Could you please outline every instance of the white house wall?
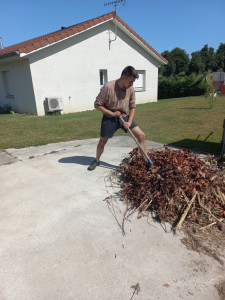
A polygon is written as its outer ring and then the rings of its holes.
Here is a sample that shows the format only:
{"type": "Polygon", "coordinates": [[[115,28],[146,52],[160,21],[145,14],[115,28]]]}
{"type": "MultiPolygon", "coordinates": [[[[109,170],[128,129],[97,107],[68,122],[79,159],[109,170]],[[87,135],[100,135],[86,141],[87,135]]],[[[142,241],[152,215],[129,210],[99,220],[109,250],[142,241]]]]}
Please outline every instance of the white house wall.
{"type": "Polygon", "coordinates": [[[32,84],[30,69],[29,63],[28,59],[24,59],[19,61],[14,61],[2,64],[0,64],[0,106],[3,107],[6,105],[10,104],[15,112],[22,113],[35,114],[36,116],[37,112],[36,105],[34,95],[32,84]],[[5,90],[1,74],[2,71],[9,71],[9,77],[10,81],[9,83],[11,87],[13,97],[7,96],[5,90]]]}
{"type": "Polygon", "coordinates": [[[43,103],[46,97],[58,97],[62,98],[64,106],[64,113],[92,110],[95,99],[100,90],[99,69],[106,69],[108,74],[108,81],[119,78],[122,70],[128,65],[132,65],[138,70],[146,70],[146,91],[136,93],[137,103],[143,103],[157,101],[158,71],[158,63],[133,41],[125,35],[122,31],[118,30],[118,35],[116,41],[112,42],[109,50],[109,29],[111,32],[111,38],[113,40],[115,27],[111,21],[84,32],[74,37],[61,42],[34,53],[29,56],[34,92],[37,105],[37,111],[39,116],[45,114],[43,103]]]}

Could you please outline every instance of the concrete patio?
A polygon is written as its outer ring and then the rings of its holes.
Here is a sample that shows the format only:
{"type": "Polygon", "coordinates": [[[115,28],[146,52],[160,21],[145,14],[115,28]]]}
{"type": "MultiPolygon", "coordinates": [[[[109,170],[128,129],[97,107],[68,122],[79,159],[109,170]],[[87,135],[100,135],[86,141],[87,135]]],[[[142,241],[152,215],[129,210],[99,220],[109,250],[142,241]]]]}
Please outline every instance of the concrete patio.
{"type": "MultiPolygon", "coordinates": [[[[166,233],[162,226],[147,216],[137,220],[137,213],[131,215],[125,223],[125,236],[117,222],[121,224],[126,206],[120,201],[108,201],[119,189],[110,179],[111,172],[118,167],[124,157],[136,146],[131,138],[122,136],[111,139],[107,145],[103,154],[101,166],[94,171],[87,171],[87,167],[94,158],[98,139],[75,141],[21,149],[8,149],[0,154],[0,214],[0,300],[65,300],[69,299],[88,300],[157,300],[171,300],[182,299],[205,300],[220,299],[215,285],[224,279],[224,266],[207,256],[188,250],[181,241],[182,235],[173,235],[168,225],[166,233]],[[141,291],[136,295],[133,287],[138,283],[141,291]]],[[[163,148],[161,144],[148,142],[148,149],[163,148]]]]}

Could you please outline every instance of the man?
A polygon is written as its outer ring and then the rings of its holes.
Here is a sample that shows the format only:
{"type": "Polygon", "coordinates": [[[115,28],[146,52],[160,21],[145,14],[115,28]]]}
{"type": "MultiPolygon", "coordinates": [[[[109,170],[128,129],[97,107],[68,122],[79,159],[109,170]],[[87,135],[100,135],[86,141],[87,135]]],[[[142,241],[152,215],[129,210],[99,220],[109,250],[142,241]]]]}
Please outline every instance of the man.
{"type": "Polygon", "coordinates": [[[135,91],[133,87],[133,83],[139,76],[136,70],[132,66],[128,66],[121,72],[121,77],[117,80],[112,81],[105,84],[98,95],[94,104],[95,109],[96,109],[103,113],[103,116],[101,126],[101,134],[99,142],[97,146],[96,158],[87,169],[91,171],[95,169],[99,164],[100,158],[104,150],[104,146],[105,146],[109,138],[112,138],[115,132],[121,127],[126,133],[129,127],[147,154],[147,149],[145,137],[144,133],[133,120],[135,113],[135,91]],[[122,116],[125,122],[126,123],[122,124],[118,116],[122,116]],[[127,114],[129,109],[129,116],[127,114]]]}

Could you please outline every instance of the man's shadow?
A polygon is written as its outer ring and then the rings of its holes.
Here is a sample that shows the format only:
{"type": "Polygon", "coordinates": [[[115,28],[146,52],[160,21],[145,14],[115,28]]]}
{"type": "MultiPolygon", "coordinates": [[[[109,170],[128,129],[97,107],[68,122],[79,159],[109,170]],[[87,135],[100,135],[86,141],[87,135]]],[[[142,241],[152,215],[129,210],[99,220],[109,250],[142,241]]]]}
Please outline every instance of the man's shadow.
{"type": "MultiPolygon", "coordinates": [[[[70,156],[72,157],[67,157],[59,159],[59,163],[65,163],[77,164],[81,165],[88,166],[92,163],[95,158],[96,157],[82,156],[70,156]]],[[[100,163],[99,167],[110,169],[114,170],[118,168],[118,166],[107,163],[103,161],[100,161],[100,163]]]]}

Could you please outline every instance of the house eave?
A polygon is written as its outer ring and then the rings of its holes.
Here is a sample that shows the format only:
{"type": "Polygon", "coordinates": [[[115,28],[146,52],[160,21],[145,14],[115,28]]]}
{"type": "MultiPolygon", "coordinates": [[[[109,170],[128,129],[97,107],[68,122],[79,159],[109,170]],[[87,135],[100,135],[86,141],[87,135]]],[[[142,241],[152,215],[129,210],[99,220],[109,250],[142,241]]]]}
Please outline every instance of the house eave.
{"type": "Polygon", "coordinates": [[[4,54],[0,56],[0,62],[3,63],[12,61],[17,60],[20,56],[20,55],[19,51],[15,51],[13,52],[4,54]]]}

